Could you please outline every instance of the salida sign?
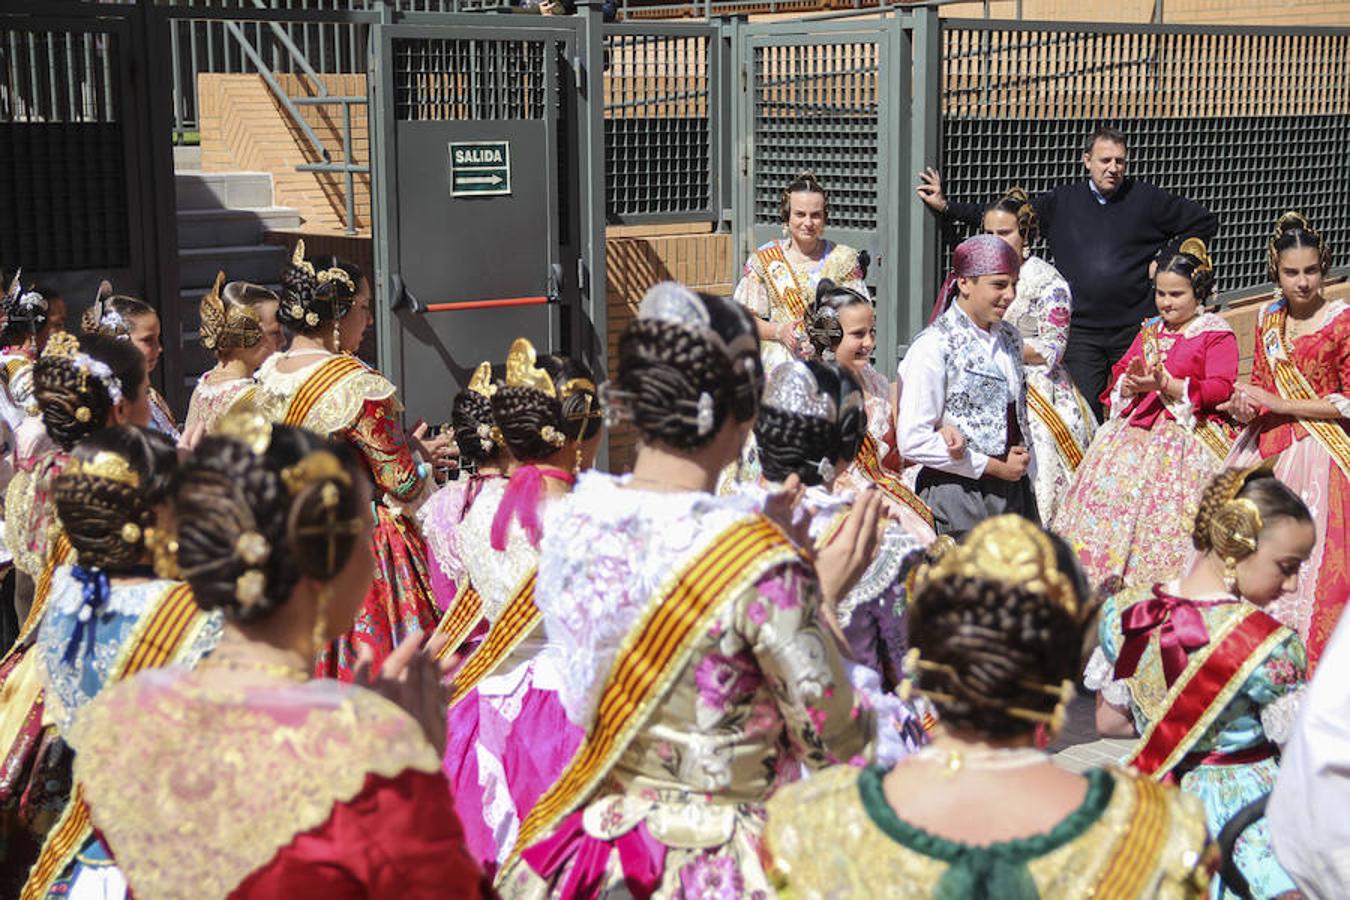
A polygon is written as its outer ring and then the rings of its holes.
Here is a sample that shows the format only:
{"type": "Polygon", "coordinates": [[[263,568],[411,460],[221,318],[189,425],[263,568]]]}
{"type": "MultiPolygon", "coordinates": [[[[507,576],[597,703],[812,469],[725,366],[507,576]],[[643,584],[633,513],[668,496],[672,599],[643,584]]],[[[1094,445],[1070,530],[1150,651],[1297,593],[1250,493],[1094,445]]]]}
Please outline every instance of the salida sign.
{"type": "Polygon", "coordinates": [[[450,142],[449,149],[451,195],[456,196],[506,195],[511,193],[510,156],[509,141],[480,141],[476,142],[450,142]]]}

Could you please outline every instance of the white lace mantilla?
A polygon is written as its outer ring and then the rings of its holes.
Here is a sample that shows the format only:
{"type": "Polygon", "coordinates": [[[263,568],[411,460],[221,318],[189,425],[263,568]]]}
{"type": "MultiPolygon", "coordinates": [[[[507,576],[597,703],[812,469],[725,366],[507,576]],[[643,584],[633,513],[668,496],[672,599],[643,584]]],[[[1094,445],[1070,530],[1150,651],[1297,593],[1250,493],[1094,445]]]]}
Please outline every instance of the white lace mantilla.
{"type": "Polygon", "coordinates": [[[657,493],[624,488],[625,479],[594,472],[583,473],[572,493],[553,504],[546,513],[536,595],[548,636],[549,648],[561,677],[559,693],[569,719],[585,728],[590,725],[605,678],[614,663],[625,636],[646,609],[651,596],[726,529],[759,509],[751,498],[740,495],[721,497],[703,493],[657,493]]]}
{"type": "Polygon", "coordinates": [[[462,564],[483,602],[483,613],[489,622],[494,622],[512,593],[536,562],[538,554],[518,522],[513,520],[509,529],[506,549],[500,552],[493,549],[490,542],[491,527],[508,483],[506,479],[493,479],[484,486],[460,525],[459,542],[462,564]]]}

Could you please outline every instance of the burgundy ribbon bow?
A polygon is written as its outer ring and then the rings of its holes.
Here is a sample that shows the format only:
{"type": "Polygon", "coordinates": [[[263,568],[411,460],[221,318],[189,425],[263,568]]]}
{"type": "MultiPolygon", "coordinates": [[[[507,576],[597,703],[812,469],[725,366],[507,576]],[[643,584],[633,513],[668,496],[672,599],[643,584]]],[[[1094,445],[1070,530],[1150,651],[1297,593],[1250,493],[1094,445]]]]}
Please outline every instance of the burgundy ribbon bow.
{"type": "Polygon", "coordinates": [[[609,841],[588,835],[583,825],[584,811],[578,811],[562,822],[553,835],[532,845],[521,854],[523,861],[544,879],[551,879],[569,862],[573,863],[558,896],[577,899],[597,897],[604,882],[611,851],[617,851],[626,887],[635,900],[649,900],[659,884],[664,870],[666,847],[650,835],[644,823],[609,841]]]}
{"type": "Polygon", "coordinates": [[[1115,667],[1115,678],[1122,679],[1133,675],[1154,631],[1158,631],[1161,657],[1166,684],[1170,687],[1186,668],[1188,660],[1188,652],[1207,645],[1210,638],[1203,616],[1194,602],[1166,594],[1159,585],[1154,585],[1154,597],[1128,607],[1122,614],[1123,645],[1115,667]]]}

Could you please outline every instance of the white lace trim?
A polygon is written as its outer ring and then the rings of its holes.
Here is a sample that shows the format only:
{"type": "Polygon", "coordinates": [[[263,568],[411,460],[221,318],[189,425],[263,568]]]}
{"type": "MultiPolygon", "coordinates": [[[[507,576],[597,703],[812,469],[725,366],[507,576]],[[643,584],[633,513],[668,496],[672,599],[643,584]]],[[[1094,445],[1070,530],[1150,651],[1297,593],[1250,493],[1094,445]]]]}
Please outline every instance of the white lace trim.
{"type": "Polygon", "coordinates": [[[1266,705],[1261,709],[1260,718],[1264,732],[1268,738],[1282,747],[1292,737],[1306,689],[1304,685],[1266,705]]]}
{"type": "Polygon", "coordinates": [[[897,523],[891,523],[886,527],[873,560],[855,585],[838,605],[837,616],[840,627],[847,627],[851,621],[852,612],[860,605],[873,601],[892,587],[898,579],[903,562],[910,552],[923,548],[922,542],[908,532],[897,523]]]}
{"type": "Polygon", "coordinates": [[[1126,681],[1114,679],[1114,666],[1107,658],[1102,648],[1098,646],[1094,650],[1086,667],[1084,675],[1084,684],[1091,690],[1098,691],[1108,703],[1114,706],[1130,710],[1131,698],[1126,681]]]}
{"type": "Polygon", "coordinates": [[[751,498],[741,495],[720,497],[704,493],[659,493],[623,488],[626,479],[590,471],[582,475],[572,493],[550,505],[546,512],[536,596],[550,644],[548,651],[560,676],[559,695],[569,719],[583,728],[589,727],[605,678],[613,664],[625,635],[644,611],[650,598],[686,561],[704,550],[720,532],[758,509],[751,498]]]}
{"type": "Polygon", "coordinates": [[[491,527],[508,483],[506,479],[494,479],[484,486],[462,521],[459,530],[460,561],[483,601],[483,613],[490,623],[495,621],[513,591],[536,563],[538,553],[517,521],[510,522],[505,551],[493,550],[490,541],[491,527]]]}

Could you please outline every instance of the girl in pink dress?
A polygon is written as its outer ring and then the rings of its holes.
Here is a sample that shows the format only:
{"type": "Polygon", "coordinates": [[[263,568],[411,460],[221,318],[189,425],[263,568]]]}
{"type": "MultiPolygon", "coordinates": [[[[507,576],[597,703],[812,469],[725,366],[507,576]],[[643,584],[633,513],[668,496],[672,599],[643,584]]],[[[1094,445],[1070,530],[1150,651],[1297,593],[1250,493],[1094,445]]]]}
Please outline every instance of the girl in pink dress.
{"type": "Polygon", "coordinates": [[[505,478],[510,455],[492,417],[490,399],[499,386],[492,380],[490,363],[482,362],[465,390],[459,393],[453,402],[451,423],[455,441],[459,449],[460,478],[445,485],[418,511],[427,544],[432,591],[438,606],[443,609],[449,608],[466,573],[462,555],[460,526],[485,484],[505,478]]]}
{"type": "Polygon", "coordinates": [[[1189,523],[1193,522],[1205,484],[1221,469],[1232,440],[1226,418],[1217,407],[1231,396],[1239,362],[1235,333],[1225,320],[1202,309],[1215,284],[1213,267],[1202,241],[1188,238],[1177,250],[1165,249],[1159,256],[1154,288],[1159,315],[1146,321],[1125,356],[1114,366],[1110,388],[1101,397],[1111,416],[1096,436],[1054,518],[1053,528],[1074,546],[1092,585],[1150,584],[1173,577],[1186,561],[1189,523]]]}

